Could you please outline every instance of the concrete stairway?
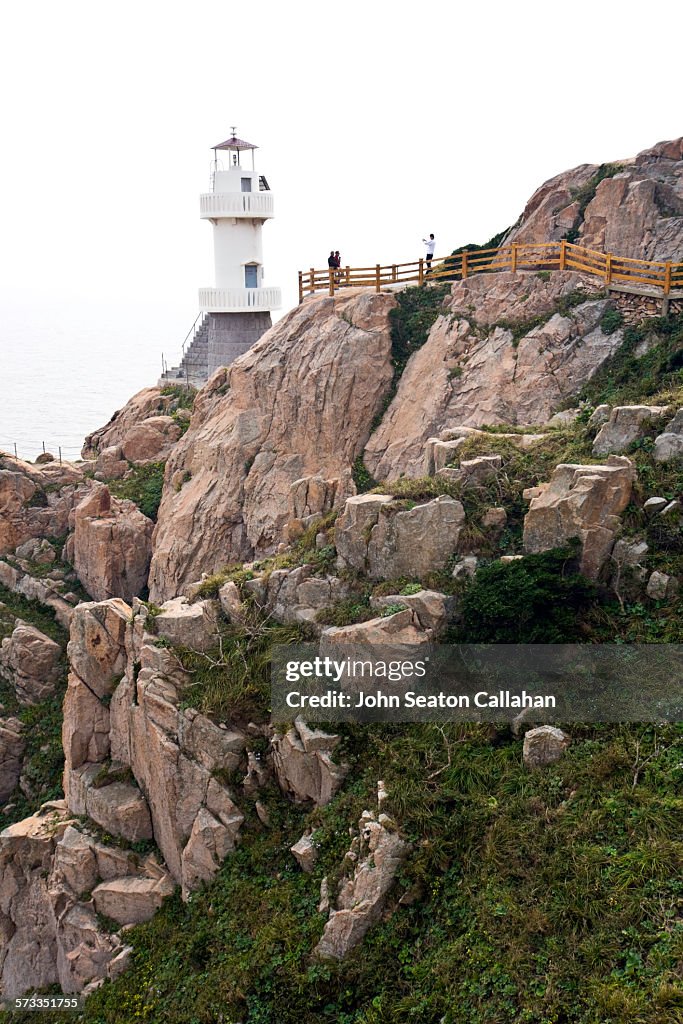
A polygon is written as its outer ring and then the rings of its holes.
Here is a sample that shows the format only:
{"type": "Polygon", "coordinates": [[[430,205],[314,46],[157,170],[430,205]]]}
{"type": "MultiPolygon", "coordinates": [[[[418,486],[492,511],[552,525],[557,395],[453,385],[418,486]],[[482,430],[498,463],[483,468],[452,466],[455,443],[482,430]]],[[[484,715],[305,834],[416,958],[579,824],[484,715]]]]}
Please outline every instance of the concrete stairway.
{"type": "Polygon", "coordinates": [[[160,377],[160,385],[180,383],[186,383],[195,387],[201,387],[208,378],[208,339],[209,317],[205,315],[196,330],[190,345],[186,348],[180,365],[169,369],[160,377]]]}

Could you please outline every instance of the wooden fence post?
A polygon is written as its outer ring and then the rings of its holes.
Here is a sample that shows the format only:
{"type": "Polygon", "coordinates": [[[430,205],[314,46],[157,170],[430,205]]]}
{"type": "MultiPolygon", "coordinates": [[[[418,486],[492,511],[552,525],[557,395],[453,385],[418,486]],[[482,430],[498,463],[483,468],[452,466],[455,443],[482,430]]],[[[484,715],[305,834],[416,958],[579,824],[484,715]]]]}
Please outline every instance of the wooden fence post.
{"type": "Polygon", "coordinates": [[[328,272],[329,274],[329,294],[332,298],[334,296],[335,292],[334,272],[331,267],[328,272]]]}
{"type": "Polygon", "coordinates": [[[376,286],[375,288],[376,292],[380,293],[381,271],[381,267],[378,263],[376,266],[375,278],[375,282],[376,286]]]}
{"type": "Polygon", "coordinates": [[[424,261],[421,257],[419,261],[418,276],[418,282],[420,286],[424,283],[424,261]]]}
{"type": "Polygon", "coordinates": [[[392,265],[392,282],[396,282],[397,280],[397,267],[396,265],[392,265]]]}
{"type": "Polygon", "coordinates": [[[303,300],[303,274],[300,270],[298,273],[298,280],[299,300],[299,304],[301,304],[303,300]]]}
{"type": "Polygon", "coordinates": [[[671,288],[671,278],[672,266],[671,262],[666,262],[665,266],[664,277],[664,295],[668,296],[670,292],[671,288]]]}
{"type": "Polygon", "coordinates": [[[346,285],[349,286],[350,284],[350,267],[347,265],[345,269],[345,277],[346,285]]]}
{"type": "Polygon", "coordinates": [[[517,245],[514,243],[512,243],[511,248],[511,270],[514,274],[517,269],[517,245]]]}
{"type": "Polygon", "coordinates": [[[560,243],[559,266],[559,270],[564,271],[566,268],[566,240],[562,239],[560,243]]]}
{"type": "Polygon", "coordinates": [[[462,253],[462,269],[461,276],[463,280],[467,278],[468,274],[467,258],[468,254],[467,251],[462,253]]]}
{"type": "Polygon", "coordinates": [[[605,279],[607,285],[609,286],[612,280],[612,254],[608,253],[606,256],[606,260],[605,279]]]}
{"type": "Polygon", "coordinates": [[[309,272],[310,276],[310,291],[314,293],[316,289],[315,273],[315,269],[311,267],[309,272]]]}

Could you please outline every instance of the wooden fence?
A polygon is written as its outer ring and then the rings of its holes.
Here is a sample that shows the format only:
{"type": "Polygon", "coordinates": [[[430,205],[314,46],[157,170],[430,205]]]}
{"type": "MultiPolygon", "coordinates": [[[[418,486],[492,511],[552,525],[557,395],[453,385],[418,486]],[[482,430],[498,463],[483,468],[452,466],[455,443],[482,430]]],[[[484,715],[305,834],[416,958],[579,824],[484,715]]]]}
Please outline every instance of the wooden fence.
{"type": "Polygon", "coordinates": [[[596,276],[608,286],[622,287],[626,290],[633,286],[633,290],[653,295],[668,297],[673,294],[683,297],[683,263],[638,260],[597,251],[565,241],[544,243],[522,244],[513,243],[499,248],[472,250],[433,260],[429,271],[425,259],[410,263],[381,266],[314,269],[299,272],[299,302],[303,301],[304,295],[326,290],[331,296],[341,287],[371,287],[379,292],[384,287],[397,284],[434,282],[465,279],[475,273],[489,273],[504,270],[576,270],[596,276]]]}

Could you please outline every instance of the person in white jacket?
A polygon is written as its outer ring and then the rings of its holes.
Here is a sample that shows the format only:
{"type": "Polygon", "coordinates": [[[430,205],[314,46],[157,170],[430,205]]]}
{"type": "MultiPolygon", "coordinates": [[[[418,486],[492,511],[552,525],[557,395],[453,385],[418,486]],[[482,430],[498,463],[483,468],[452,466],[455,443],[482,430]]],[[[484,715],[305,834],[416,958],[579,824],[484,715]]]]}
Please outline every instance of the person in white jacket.
{"type": "Polygon", "coordinates": [[[426,255],[427,271],[429,273],[435,249],[435,239],[433,233],[429,235],[429,239],[424,239],[422,240],[426,247],[426,255]]]}

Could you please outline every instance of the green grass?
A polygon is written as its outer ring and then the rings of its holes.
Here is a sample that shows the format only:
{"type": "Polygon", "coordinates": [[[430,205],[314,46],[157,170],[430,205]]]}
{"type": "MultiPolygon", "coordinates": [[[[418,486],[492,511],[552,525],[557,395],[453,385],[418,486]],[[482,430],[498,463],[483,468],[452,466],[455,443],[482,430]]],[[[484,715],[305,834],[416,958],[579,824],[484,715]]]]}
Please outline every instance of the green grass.
{"type": "Polygon", "coordinates": [[[350,597],[339,601],[334,604],[320,609],[316,615],[316,622],[328,626],[341,627],[370,620],[380,613],[371,607],[369,601],[371,589],[368,584],[359,588],[357,593],[350,597]]]}
{"type": "Polygon", "coordinates": [[[273,646],[300,643],[309,638],[305,628],[294,625],[283,625],[270,621],[264,622],[255,611],[250,622],[243,627],[229,626],[222,631],[219,645],[213,650],[204,654],[185,648],[176,648],[177,657],[190,678],[190,683],[183,690],[184,706],[196,708],[206,714],[234,721],[264,720],[270,711],[271,655],[273,646]]]}
{"type": "Polygon", "coordinates": [[[112,494],[119,498],[128,499],[134,502],[143,514],[152,520],[156,521],[159,506],[161,501],[165,466],[165,462],[155,462],[133,467],[125,480],[114,480],[107,483],[112,494]]]}
{"type": "Polygon", "coordinates": [[[474,1024],[674,1024],[683,1020],[683,994],[678,980],[683,940],[681,917],[680,837],[683,821],[680,727],[578,727],[565,759],[545,771],[529,772],[521,764],[521,743],[501,733],[494,744],[478,726],[346,726],[343,756],[354,764],[350,782],[327,808],[307,812],[280,800],[271,808],[272,827],[266,831],[248,811],[242,847],[227,859],[215,881],[183,905],[176,894],[150,922],[126,933],[135,950],[131,970],[89,997],[83,1019],[88,1024],[243,1022],[247,1024],[474,1024]],[[342,964],[318,964],[309,955],[324,926],[316,908],[322,875],[335,876],[349,842],[348,827],[371,802],[378,778],[384,778],[390,794],[390,810],[414,848],[400,874],[390,904],[392,912],[342,964]],[[299,871],[288,849],[307,826],[313,828],[320,858],[311,877],[299,871]],[[409,905],[396,904],[404,893],[409,905]]]}
{"type": "Polygon", "coordinates": [[[624,318],[621,311],[610,304],[604,312],[600,322],[600,327],[603,334],[610,335],[623,326],[624,318]]]}

